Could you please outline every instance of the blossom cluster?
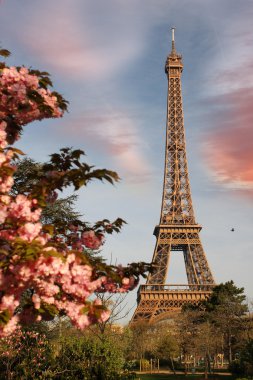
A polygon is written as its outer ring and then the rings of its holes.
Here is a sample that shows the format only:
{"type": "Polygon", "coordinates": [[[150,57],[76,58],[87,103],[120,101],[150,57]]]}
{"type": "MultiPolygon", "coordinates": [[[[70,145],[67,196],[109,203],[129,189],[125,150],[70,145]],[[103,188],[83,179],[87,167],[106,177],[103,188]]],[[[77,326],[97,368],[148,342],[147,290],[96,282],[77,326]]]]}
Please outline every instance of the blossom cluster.
{"type": "MultiPolygon", "coordinates": [[[[69,254],[66,258],[62,257],[47,256],[47,252],[56,253],[52,248],[48,247],[42,249],[39,259],[23,262],[21,262],[15,257],[10,266],[7,274],[0,270],[0,277],[1,289],[4,293],[0,306],[1,311],[7,311],[12,317],[8,323],[2,328],[2,334],[6,335],[12,332],[19,321],[26,323],[32,321],[41,320],[46,314],[48,305],[56,310],[69,316],[73,324],[82,329],[89,325],[94,319],[92,312],[96,306],[100,306],[97,300],[92,303],[87,303],[87,298],[102,286],[107,280],[105,275],[95,280],[92,279],[92,268],[88,265],[81,262],[83,261],[74,254],[69,254]],[[27,289],[33,289],[32,299],[33,305],[22,313],[14,315],[16,308],[19,306],[22,293],[27,289]],[[83,314],[85,304],[87,309],[83,314]]],[[[107,319],[109,315],[107,310],[102,310],[99,317],[100,322],[107,319]]]]}
{"type": "Polygon", "coordinates": [[[18,328],[14,333],[0,339],[0,352],[1,370],[1,374],[5,378],[13,378],[13,374],[15,373],[19,374],[18,378],[20,378],[24,366],[29,369],[30,378],[40,378],[41,373],[45,368],[47,364],[48,341],[45,335],[34,331],[26,331],[18,328]]]}
{"type": "Polygon", "coordinates": [[[83,245],[88,248],[92,250],[98,250],[104,242],[104,235],[100,233],[96,234],[94,230],[88,230],[81,233],[78,231],[78,227],[74,228],[72,228],[71,236],[70,234],[69,239],[72,248],[82,252],[83,248],[83,245]]]}
{"type": "Polygon", "coordinates": [[[40,120],[46,117],[58,117],[62,116],[62,112],[59,108],[57,98],[49,89],[40,87],[39,78],[35,75],[30,73],[28,69],[24,67],[19,68],[15,67],[6,67],[1,70],[0,81],[0,97],[1,101],[0,106],[0,120],[9,117],[13,118],[16,124],[21,125],[21,126],[35,120],[40,120]]]}
{"type": "MultiPolygon", "coordinates": [[[[9,119],[15,120],[16,125],[22,126],[29,122],[47,117],[60,117],[62,113],[58,106],[56,97],[39,85],[39,79],[26,68],[6,67],[0,70],[0,201],[0,336],[6,336],[14,332],[20,323],[50,318],[56,314],[66,314],[75,326],[82,329],[94,322],[107,320],[109,313],[97,298],[90,302],[89,297],[97,291],[124,292],[136,287],[137,281],[133,275],[126,276],[121,268],[99,272],[96,267],[85,254],[85,248],[97,251],[104,242],[104,234],[90,229],[82,231],[72,231],[72,244],[66,244],[57,244],[57,238],[44,231],[40,220],[42,210],[36,198],[28,194],[11,195],[11,190],[14,182],[13,177],[15,167],[12,162],[15,150],[7,144],[8,136],[7,130],[10,126],[9,119]],[[31,292],[30,302],[22,305],[22,300],[26,292],[31,292]]],[[[46,192],[40,195],[46,200],[50,194],[46,192]]]]}

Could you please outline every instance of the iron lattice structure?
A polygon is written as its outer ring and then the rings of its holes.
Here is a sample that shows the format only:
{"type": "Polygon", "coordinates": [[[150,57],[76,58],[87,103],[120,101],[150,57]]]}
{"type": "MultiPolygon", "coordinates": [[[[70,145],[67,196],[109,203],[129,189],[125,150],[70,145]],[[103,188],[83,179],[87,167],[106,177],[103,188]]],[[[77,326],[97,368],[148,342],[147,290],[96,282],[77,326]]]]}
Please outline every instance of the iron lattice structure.
{"type": "Polygon", "coordinates": [[[181,86],[181,76],[183,69],[182,56],[176,53],[173,27],[172,32],[172,48],[165,65],[165,70],[168,80],[168,92],[165,160],[164,181],[160,221],[153,232],[157,239],[152,262],[155,271],[149,274],[146,285],[141,285],[138,291],[137,307],[131,321],[131,325],[140,320],[145,320],[149,322],[155,322],[170,317],[172,312],[179,311],[185,303],[197,304],[209,296],[215,283],[205,255],[199,235],[201,227],[195,220],[191,195],[187,162],[181,86]],[[169,265],[170,254],[174,251],[179,251],[183,252],[188,284],[165,284],[169,265]]]}

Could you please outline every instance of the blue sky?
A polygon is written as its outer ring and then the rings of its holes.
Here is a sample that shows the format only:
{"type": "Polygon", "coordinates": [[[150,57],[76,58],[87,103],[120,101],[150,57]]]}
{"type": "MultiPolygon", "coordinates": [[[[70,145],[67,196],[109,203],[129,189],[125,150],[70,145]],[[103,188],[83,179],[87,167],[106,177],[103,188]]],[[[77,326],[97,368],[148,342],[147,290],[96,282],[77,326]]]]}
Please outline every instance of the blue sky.
{"type": "MultiPolygon", "coordinates": [[[[164,159],[167,83],[163,65],[170,50],[170,27],[176,26],[176,49],[183,55],[184,67],[182,80],[186,135],[191,187],[196,218],[203,227],[201,235],[205,251],[216,281],[221,282],[233,279],[238,286],[243,286],[249,298],[253,299],[253,164],[253,33],[252,29],[253,9],[252,0],[106,0],[2,0],[0,4],[0,44],[13,52],[8,62],[13,65],[22,64],[50,72],[56,89],[70,101],[69,113],[61,120],[49,120],[27,126],[19,145],[28,155],[38,160],[46,160],[48,155],[64,146],[71,146],[85,150],[89,163],[117,171],[122,179],[120,183],[114,186],[94,183],[80,192],[78,207],[87,220],[93,221],[105,217],[112,219],[120,216],[129,222],[120,235],[108,238],[103,250],[105,257],[124,264],[131,261],[151,261],[155,242],[153,230],[159,219],[161,201],[164,159]]],[[[173,283],[185,281],[182,256],[174,254],[172,258],[168,282],[173,283]]],[[[129,306],[134,305],[136,292],[129,296],[129,306]]]]}

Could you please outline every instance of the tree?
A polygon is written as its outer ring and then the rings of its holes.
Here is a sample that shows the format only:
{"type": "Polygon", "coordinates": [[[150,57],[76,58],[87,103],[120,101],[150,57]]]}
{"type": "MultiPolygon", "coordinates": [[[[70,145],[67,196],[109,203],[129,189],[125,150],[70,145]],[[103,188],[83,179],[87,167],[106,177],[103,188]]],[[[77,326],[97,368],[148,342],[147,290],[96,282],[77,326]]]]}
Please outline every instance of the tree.
{"type": "Polygon", "coordinates": [[[237,342],[237,338],[245,323],[245,319],[244,317],[248,309],[247,305],[245,303],[246,297],[244,294],[244,288],[240,288],[236,287],[233,281],[230,281],[216,286],[213,291],[209,299],[203,303],[203,304],[211,322],[215,325],[217,332],[223,336],[224,340],[224,348],[227,353],[229,362],[231,363],[233,358],[233,347],[236,347],[237,342]]]}
{"type": "MultiPolygon", "coordinates": [[[[49,89],[52,83],[48,73],[22,67],[8,67],[4,61],[0,65],[0,221],[0,335],[4,336],[12,333],[20,323],[24,324],[36,321],[52,319],[56,316],[67,315],[75,326],[83,330],[92,323],[108,319],[109,313],[98,299],[90,300],[90,296],[96,291],[124,292],[132,289],[137,285],[139,276],[150,268],[144,263],[131,264],[125,267],[108,265],[100,258],[89,251],[97,252],[104,242],[105,233],[119,232],[124,222],[120,217],[114,223],[106,219],[97,222],[92,226],[77,219],[65,226],[58,220],[51,224],[41,224],[42,212],[49,202],[55,203],[57,194],[70,186],[76,190],[94,180],[106,181],[112,184],[119,179],[117,173],[104,169],[97,169],[82,161],[83,150],[64,148],[58,153],[52,154],[49,162],[43,165],[41,171],[37,171],[34,183],[32,177],[22,195],[11,191],[14,183],[13,177],[16,171],[14,164],[23,153],[11,145],[16,141],[25,125],[35,120],[61,117],[67,108],[67,103],[60,94],[49,89]],[[22,297],[31,289],[30,297],[22,297]]],[[[9,55],[9,51],[1,49],[0,54],[5,57],[9,55]]]]}
{"type": "Polygon", "coordinates": [[[213,291],[210,297],[198,305],[187,305],[183,308],[179,324],[179,330],[181,333],[181,342],[184,352],[188,352],[193,351],[195,355],[200,354],[206,357],[206,366],[210,367],[210,358],[219,353],[225,353],[230,363],[236,351],[241,344],[241,334],[245,329],[245,324],[246,320],[245,315],[248,309],[245,300],[244,289],[236,287],[232,280],[224,284],[222,283],[214,287],[213,291]]]}
{"type": "Polygon", "coordinates": [[[63,379],[76,380],[76,379],[97,380],[129,380],[134,378],[134,374],[125,369],[126,365],[125,352],[123,344],[125,342],[123,330],[117,337],[104,334],[103,341],[88,330],[81,332],[73,327],[66,318],[61,318],[53,322],[37,324],[25,330],[18,330],[7,337],[0,338],[0,380],[39,379],[54,379],[58,380],[63,379]]]}
{"type": "Polygon", "coordinates": [[[213,358],[219,353],[223,351],[222,339],[213,323],[208,318],[205,311],[202,306],[198,307],[187,307],[183,309],[177,320],[177,335],[182,354],[184,358],[185,372],[189,370],[190,364],[193,368],[200,362],[200,358],[204,358],[205,377],[207,377],[207,373],[211,371],[211,358],[213,358]]]}
{"type": "MultiPolygon", "coordinates": [[[[41,220],[42,224],[71,225],[75,220],[79,220],[82,216],[79,212],[74,211],[75,203],[77,200],[77,194],[73,194],[67,197],[59,198],[57,192],[48,197],[45,207],[42,209],[41,220]]],[[[10,192],[14,195],[23,194],[29,194],[35,185],[39,185],[38,184],[43,176],[45,176],[44,164],[37,162],[30,158],[26,157],[17,162],[17,168],[14,174],[14,183],[10,192]]]]}
{"type": "Polygon", "coordinates": [[[96,380],[116,380],[120,379],[120,372],[123,366],[124,359],[121,353],[116,346],[112,345],[110,341],[106,340],[102,341],[93,337],[87,336],[77,335],[73,332],[61,338],[60,342],[60,348],[55,359],[54,363],[47,372],[55,374],[54,378],[59,379],[81,379],[85,378],[88,380],[98,379],[96,380]]]}
{"type": "Polygon", "coordinates": [[[169,323],[153,324],[149,324],[148,321],[140,321],[130,326],[130,328],[132,335],[132,341],[131,348],[128,356],[132,359],[157,358],[169,360],[176,355],[177,350],[177,346],[175,337],[173,336],[171,327],[169,323]]]}
{"type": "Polygon", "coordinates": [[[50,358],[49,351],[49,343],[45,335],[31,330],[19,330],[7,337],[0,338],[0,379],[3,380],[7,379],[10,380],[18,380],[23,378],[30,379],[40,378],[47,367],[50,358]]]}
{"type": "Polygon", "coordinates": [[[238,356],[230,365],[230,369],[234,374],[239,375],[248,376],[246,377],[252,378],[253,376],[253,339],[250,339],[243,348],[238,354],[238,356]]]}
{"type": "Polygon", "coordinates": [[[98,322],[95,326],[91,327],[92,331],[102,337],[106,333],[113,334],[117,329],[117,324],[123,319],[127,317],[131,310],[128,308],[128,304],[126,300],[127,294],[125,293],[120,293],[116,294],[110,293],[96,293],[96,296],[100,299],[102,304],[108,309],[110,310],[110,317],[104,321],[98,322]]]}
{"type": "Polygon", "coordinates": [[[107,329],[103,334],[94,334],[93,327],[81,332],[70,325],[69,321],[65,318],[51,323],[44,323],[44,331],[50,344],[52,354],[46,372],[44,373],[45,379],[51,378],[60,379],[78,379],[97,380],[101,379],[106,380],[120,380],[132,379],[134,374],[127,370],[126,351],[129,347],[126,334],[124,329],[118,330],[116,334],[110,334],[107,329]]]}
{"type": "Polygon", "coordinates": [[[179,356],[180,353],[178,341],[177,340],[175,334],[172,334],[171,331],[166,328],[166,325],[161,325],[156,334],[157,341],[154,347],[154,356],[159,359],[167,360],[169,361],[171,365],[171,369],[173,370],[175,375],[175,373],[174,362],[175,358],[179,356]]]}
{"type": "Polygon", "coordinates": [[[150,345],[150,334],[151,336],[153,335],[149,333],[152,329],[152,328],[146,321],[141,321],[136,323],[130,327],[132,334],[132,340],[130,346],[131,348],[129,354],[129,359],[133,359],[137,360],[144,359],[145,357],[146,352],[149,351],[150,345]]]}

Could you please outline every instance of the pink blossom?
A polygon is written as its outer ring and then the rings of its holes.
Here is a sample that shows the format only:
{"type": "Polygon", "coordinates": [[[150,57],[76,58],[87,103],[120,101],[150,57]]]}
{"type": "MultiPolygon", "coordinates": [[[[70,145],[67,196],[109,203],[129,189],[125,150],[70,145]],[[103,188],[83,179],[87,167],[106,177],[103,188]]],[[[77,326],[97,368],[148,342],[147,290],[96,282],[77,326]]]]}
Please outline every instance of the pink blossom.
{"type": "Polygon", "coordinates": [[[13,177],[9,176],[4,176],[0,178],[0,192],[2,193],[6,193],[10,191],[13,185],[14,181],[13,177]]]}
{"type": "MultiPolygon", "coordinates": [[[[0,131],[5,131],[6,127],[7,127],[7,123],[5,121],[1,121],[0,124],[0,131]]],[[[5,135],[4,139],[6,139],[6,132],[5,135]]]]}
{"type": "Polygon", "coordinates": [[[108,310],[103,310],[99,318],[99,322],[103,322],[107,321],[110,316],[111,312],[108,310]]]}
{"type": "Polygon", "coordinates": [[[4,327],[3,327],[1,332],[1,336],[7,336],[14,332],[17,328],[19,320],[18,316],[13,316],[4,327]]]}
{"type": "Polygon", "coordinates": [[[6,309],[10,309],[8,308],[15,310],[19,303],[15,300],[14,295],[4,295],[2,298],[1,302],[1,306],[2,310],[6,309]]]}
{"type": "Polygon", "coordinates": [[[93,230],[89,230],[91,231],[86,231],[82,233],[82,241],[85,246],[93,250],[97,250],[103,243],[104,237],[102,234],[97,234],[97,236],[93,230]]]}
{"type": "Polygon", "coordinates": [[[129,278],[124,277],[122,280],[122,284],[124,285],[128,285],[130,281],[129,278]]]}
{"type": "Polygon", "coordinates": [[[41,300],[41,299],[38,294],[35,293],[34,295],[33,293],[32,300],[34,304],[35,309],[39,309],[40,308],[41,300]]]}
{"type": "MultiPolygon", "coordinates": [[[[15,121],[20,125],[24,125],[32,121],[41,119],[47,117],[58,117],[62,116],[62,112],[59,108],[56,96],[52,95],[50,91],[39,87],[39,81],[37,76],[29,73],[28,69],[24,68],[17,69],[16,67],[6,68],[2,69],[0,77],[0,95],[1,99],[0,110],[0,117],[2,117],[6,114],[8,115],[15,114],[15,121]],[[27,96],[28,92],[31,90],[38,93],[42,98],[45,104],[51,108],[50,112],[45,109],[42,111],[37,102],[27,96]],[[3,88],[5,91],[1,92],[3,88]]],[[[0,137],[0,145],[1,143],[1,135],[0,137]]]]}
{"type": "Polygon", "coordinates": [[[6,136],[7,138],[7,133],[5,131],[6,126],[7,126],[6,122],[0,122],[0,148],[4,149],[5,148],[7,147],[6,136]]]}
{"type": "Polygon", "coordinates": [[[98,306],[102,305],[102,303],[101,299],[98,298],[94,300],[93,304],[98,306]]]}
{"type": "Polygon", "coordinates": [[[36,222],[39,220],[41,213],[41,209],[37,209],[33,211],[32,212],[32,208],[34,205],[32,201],[31,201],[24,195],[20,194],[16,196],[15,201],[10,204],[9,208],[9,212],[11,217],[20,219],[25,221],[36,222]]]}
{"type": "Polygon", "coordinates": [[[24,240],[31,241],[37,237],[37,236],[40,232],[42,227],[41,223],[27,223],[25,224],[19,228],[17,232],[20,238],[24,240]]]}
{"type": "MultiPolygon", "coordinates": [[[[41,304],[53,305],[59,312],[68,316],[74,325],[81,329],[97,321],[105,321],[109,316],[109,311],[101,310],[101,300],[89,301],[90,297],[97,291],[125,292],[137,285],[134,277],[126,278],[123,269],[119,268],[117,272],[118,283],[105,275],[99,277],[96,268],[89,264],[89,256],[80,253],[83,249],[83,245],[94,250],[99,249],[104,240],[104,235],[91,230],[83,232],[80,237],[79,227],[73,225],[69,227],[73,235],[52,237],[48,234],[43,232],[40,221],[41,213],[37,200],[25,195],[10,195],[10,191],[13,185],[13,173],[15,169],[11,162],[14,152],[8,148],[6,128],[8,124],[4,120],[14,119],[17,126],[22,126],[32,121],[50,117],[60,117],[63,112],[59,109],[56,96],[48,90],[40,87],[39,79],[35,74],[31,74],[27,68],[5,67],[0,72],[0,225],[0,236],[2,251],[7,254],[3,262],[4,267],[0,269],[0,283],[1,287],[0,302],[0,314],[4,312],[8,321],[0,328],[0,336],[11,334],[19,324],[42,320],[43,316],[40,312],[41,304]],[[31,298],[33,305],[23,309],[19,314],[15,314],[23,293],[28,289],[33,289],[34,293],[31,298]],[[45,107],[41,107],[28,95],[30,91],[40,96],[45,107]]],[[[54,180],[61,176],[60,172],[53,170],[48,177],[54,180]]],[[[52,190],[46,201],[56,201],[57,194],[52,190]]]]}
{"type": "Polygon", "coordinates": [[[0,208],[0,222],[1,224],[4,223],[6,218],[8,214],[7,211],[7,207],[2,206],[4,207],[0,208]]]}
{"type": "Polygon", "coordinates": [[[1,202],[6,205],[8,205],[10,202],[11,201],[11,197],[7,195],[1,195],[0,198],[0,202],[1,202]]]}

